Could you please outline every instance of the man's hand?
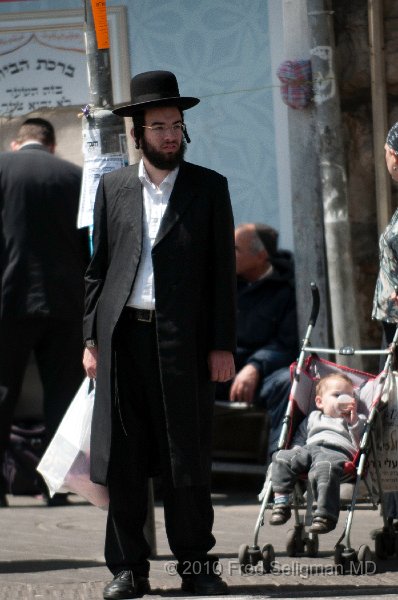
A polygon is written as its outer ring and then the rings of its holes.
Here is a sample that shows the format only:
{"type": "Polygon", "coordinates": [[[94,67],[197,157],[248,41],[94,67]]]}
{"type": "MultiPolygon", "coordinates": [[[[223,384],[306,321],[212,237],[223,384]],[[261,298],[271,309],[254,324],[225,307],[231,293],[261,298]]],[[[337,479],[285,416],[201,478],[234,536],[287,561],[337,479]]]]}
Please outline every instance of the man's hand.
{"type": "Polygon", "coordinates": [[[218,350],[211,350],[208,356],[208,365],[210,373],[210,379],[214,382],[225,382],[233,378],[235,374],[234,358],[231,352],[218,350]]]}
{"type": "Polygon", "coordinates": [[[97,348],[85,348],[83,356],[83,366],[88,377],[92,379],[96,379],[97,365],[97,359],[98,353],[97,348]]]}
{"type": "Polygon", "coordinates": [[[242,402],[252,403],[257,386],[259,382],[260,376],[259,372],[254,366],[249,364],[241,369],[236,376],[230,390],[230,401],[233,402],[237,401],[242,402]]]}

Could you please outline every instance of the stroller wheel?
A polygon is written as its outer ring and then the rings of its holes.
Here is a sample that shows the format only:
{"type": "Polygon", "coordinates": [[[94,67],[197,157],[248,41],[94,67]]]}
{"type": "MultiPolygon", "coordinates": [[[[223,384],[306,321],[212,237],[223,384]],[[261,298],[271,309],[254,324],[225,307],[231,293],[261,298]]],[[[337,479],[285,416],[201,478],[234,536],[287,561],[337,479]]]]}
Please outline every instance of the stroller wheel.
{"type": "Polygon", "coordinates": [[[344,545],[340,544],[335,545],[334,554],[334,564],[337,566],[344,567],[345,562],[342,555],[344,550],[344,545]]]}
{"type": "MultiPolygon", "coordinates": [[[[357,556],[358,562],[358,567],[355,572],[360,575],[367,574],[368,567],[371,563],[374,569],[374,564],[372,561],[372,554],[370,548],[366,545],[360,545],[357,556]]],[[[375,572],[373,569],[372,574],[375,572]]]]}
{"type": "Polygon", "coordinates": [[[310,537],[305,538],[304,542],[306,549],[306,555],[309,557],[316,557],[318,553],[319,547],[319,539],[317,534],[312,534],[312,535],[311,539],[310,537]]]}
{"type": "Polygon", "coordinates": [[[239,548],[238,556],[238,560],[241,567],[241,572],[244,573],[248,572],[248,567],[250,567],[249,546],[246,544],[242,544],[239,548]]]}
{"type": "Polygon", "coordinates": [[[386,559],[394,554],[395,548],[395,540],[391,538],[388,532],[381,530],[376,533],[375,538],[375,554],[378,558],[382,559],[386,559]]]}
{"type": "Polygon", "coordinates": [[[344,575],[347,574],[356,574],[360,569],[358,566],[358,559],[357,552],[352,548],[346,548],[342,545],[341,555],[341,559],[340,557],[341,562],[339,563],[342,568],[340,573],[344,575]]]}
{"type": "Polygon", "coordinates": [[[289,557],[293,557],[300,553],[304,551],[303,526],[299,525],[292,529],[288,530],[287,534],[286,543],[286,552],[289,557]]]}
{"type": "Polygon", "coordinates": [[[273,546],[270,544],[266,544],[262,549],[262,553],[263,569],[264,573],[271,573],[273,570],[275,559],[275,552],[273,546]]]}

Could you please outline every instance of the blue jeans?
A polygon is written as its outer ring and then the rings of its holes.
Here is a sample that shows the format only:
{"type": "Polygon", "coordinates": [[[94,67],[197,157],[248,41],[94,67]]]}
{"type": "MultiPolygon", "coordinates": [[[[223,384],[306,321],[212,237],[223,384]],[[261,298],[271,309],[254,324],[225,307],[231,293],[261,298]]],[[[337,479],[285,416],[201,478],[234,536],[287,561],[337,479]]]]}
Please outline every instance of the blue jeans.
{"type": "Polygon", "coordinates": [[[261,382],[255,397],[255,405],[266,409],[270,420],[269,441],[269,446],[268,451],[271,456],[276,450],[282,427],[282,423],[286,410],[288,402],[291,385],[290,375],[290,371],[289,367],[284,367],[272,373],[264,378],[261,382]]]}

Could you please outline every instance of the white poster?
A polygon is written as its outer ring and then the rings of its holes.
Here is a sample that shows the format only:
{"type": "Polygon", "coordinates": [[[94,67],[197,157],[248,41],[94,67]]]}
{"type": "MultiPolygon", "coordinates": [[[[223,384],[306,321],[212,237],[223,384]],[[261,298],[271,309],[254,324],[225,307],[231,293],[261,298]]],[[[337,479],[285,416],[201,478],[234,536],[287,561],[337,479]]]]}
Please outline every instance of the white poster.
{"type": "Polygon", "coordinates": [[[123,155],[113,155],[110,154],[102,156],[85,157],[83,172],[83,178],[80,198],[80,202],[77,227],[80,228],[93,225],[93,211],[96,193],[99,181],[101,175],[119,168],[125,165],[125,159],[123,155]]]}
{"type": "Polygon", "coordinates": [[[3,116],[17,116],[26,114],[41,108],[60,107],[72,105],[83,105],[88,102],[89,94],[87,79],[87,70],[83,31],[77,28],[76,29],[29,32],[0,33],[0,111],[3,116]]]}
{"type": "MultiPolygon", "coordinates": [[[[18,117],[40,109],[73,106],[85,106],[90,100],[88,83],[87,62],[84,35],[84,10],[62,10],[9,13],[2,13],[0,20],[0,115],[10,117],[18,117]]],[[[130,77],[126,7],[108,7],[107,14],[110,38],[110,55],[114,104],[126,102],[130,97],[129,85],[130,77]]]]}
{"type": "Polygon", "coordinates": [[[385,406],[380,415],[379,420],[376,424],[376,456],[370,456],[370,467],[372,478],[375,478],[375,462],[377,462],[379,469],[382,485],[383,492],[398,491],[398,373],[394,371],[388,374],[382,397],[382,402],[385,406]]]}

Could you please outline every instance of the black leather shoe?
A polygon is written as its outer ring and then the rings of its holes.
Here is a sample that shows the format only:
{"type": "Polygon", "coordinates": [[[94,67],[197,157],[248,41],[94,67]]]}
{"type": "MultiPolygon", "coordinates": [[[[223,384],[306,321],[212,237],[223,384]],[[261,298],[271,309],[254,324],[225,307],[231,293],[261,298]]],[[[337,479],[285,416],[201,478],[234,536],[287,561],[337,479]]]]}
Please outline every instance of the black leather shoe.
{"type": "Polygon", "coordinates": [[[46,499],[47,506],[52,507],[68,506],[72,503],[68,500],[68,494],[66,493],[56,493],[51,497],[47,496],[46,499]]]}
{"type": "Polygon", "coordinates": [[[135,598],[141,597],[145,594],[150,593],[150,585],[147,577],[139,576],[134,576],[130,570],[125,570],[119,572],[110,583],[105,586],[103,594],[103,598],[106,600],[129,600],[135,598]]]}
{"type": "Polygon", "coordinates": [[[199,596],[212,596],[225,595],[229,594],[229,589],[227,583],[221,579],[220,575],[214,574],[195,574],[197,575],[184,576],[182,579],[181,590],[199,596]]]}
{"type": "Polygon", "coordinates": [[[5,493],[0,492],[0,508],[6,508],[9,506],[7,498],[5,493]]]}

